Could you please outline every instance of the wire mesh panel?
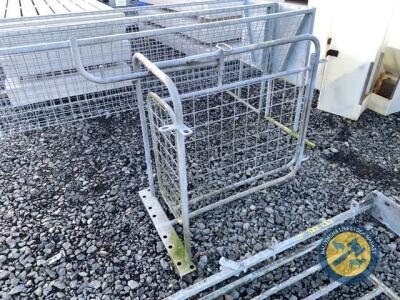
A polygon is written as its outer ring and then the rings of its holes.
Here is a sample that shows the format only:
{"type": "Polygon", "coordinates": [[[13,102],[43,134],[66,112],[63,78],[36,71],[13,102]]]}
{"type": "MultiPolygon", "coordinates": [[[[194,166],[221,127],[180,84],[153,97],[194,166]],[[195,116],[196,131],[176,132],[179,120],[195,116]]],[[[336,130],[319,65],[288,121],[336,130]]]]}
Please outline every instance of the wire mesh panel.
{"type": "MultiPolygon", "coordinates": [[[[302,35],[291,38],[282,39],[235,48],[224,45],[218,45],[219,50],[198,56],[189,57],[180,61],[185,67],[177,71],[163,72],[141,54],[135,54],[134,60],[140,60],[153,75],[143,78],[137,85],[139,106],[141,115],[150,191],[141,192],[142,199],[148,207],[160,195],[177,221],[183,224],[186,249],[190,258],[190,239],[189,218],[205,212],[265,188],[285,181],[294,176],[302,160],[313,88],[317,67],[317,62],[306,59],[300,61],[295,68],[288,67],[287,61],[294,47],[301,46],[308,48],[314,43],[317,57],[319,53],[319,43],[310,35],[302,35]],[[245,62],[256,52],[266,58],[258,68],[245,62]],[[151,152],[155,163],[156,180],[154,183],[151,152]],[[144,112],[144,98],[147,94],[147,118],[144,112]],[[281,69],[277,70],[272,66],[272,60],[281,69]],[[153,198],[151,203],[143,198],[153,198]]],[[[157,227],[157,215],[153,214],[153,221],[157,227]]]]}
{"type": "MultiPolygon", "coordinates": [[[[85,71],[100,77],[117,76],[132,73],[131,55],[136,52],[141,52],[155,62],[178,59],[190,55],[214,51],[217,43],[226,42],[234,47],[282,37],[295,36],[303,31],[310,32],[314,10],[303,10],[283,12],[274,12],[280,7],[270,4],[263,4],[211,9],[195,12],[191,11],[133,18],[123,18],[119,21],[110,20],[114,26],[102,32],[115,33],[106,36],[90,37],[78,39],[80,62],[85,71]],[[169,20],[174,27],[154,29],[154,23],[169,20]],[[188,16],[180,21],[185,26],[176,26],[183,14],[188,16]],[[278,26],[284,20],[293,26],[278,26]],[[198,20],[206,16],[208,21],[202,22],[198,20]]],[[[77,71],[77,62],[72,58],[69,41],[58,41],[67,37],[74,29],[79,35],[88,36],[101,34],[101,30],[95,31],[91,26],[98,21],[66,27],[64,31],[52,31],[53,26],[42,26],[43,34],[49,34],[47,38],[55,39],[53,43],[20,46],[0,49],[1,80],[0,85],[0,125],[2,134],[7,134],[36,129],[48,126],[57,125],[133,109],[136,107],[133,83],[129,80],[104,85],[88,81],[77,71]]],[[[243,60],[248,64],[257,67],[263,59],[257,51],[243,60]]],[[[10,38],[7,43],[19,44],[18,39],[10,38]]],[[[39,31],[30,38],[40,41],[39,31]]],[[[22,31],[20,42],[24,40],[22,31]]]]}
{"type": "MultiPolygon", "coordinates": [[[[188,196],[193,208],[200,208],[236,194],[241,191],[292,172],[291,167],[299,163],[303,140],[288,134],[282,128],[289,129],[302,137],[303,132],[297,133],[298,129],[305,130],[305,111],[306,93],[311,89],[310,68],[300,67],[291,71],[280,70],[284,75],[280,75],[271,69],[261,70],[243,62],[242,58],[246,58],[250,51],[239,55],[225,55],[223,65],[218,64],[167,74],[173,79],[181,96],[183,122],[193,133],[187,136],[185,142],[188,196]]],[[[158,183],[162,196],[177,219],[181,219],[181,197],[178,156],[179,151],[175,141],[179,132],[168,128],[174,121],[160,99],[153,95],[148,102],[148,107],[158,183]]],[[[162,97],[168,97],[169,91],[160,88],[161,84],[149,86],[149,79],[145,79],[141,81],[145,90],[156,91],[162,97]]],[[[276,63],[285,59],[286,44],[260,51],[274,51],[277,55],[273,58],[276,63]]]]}

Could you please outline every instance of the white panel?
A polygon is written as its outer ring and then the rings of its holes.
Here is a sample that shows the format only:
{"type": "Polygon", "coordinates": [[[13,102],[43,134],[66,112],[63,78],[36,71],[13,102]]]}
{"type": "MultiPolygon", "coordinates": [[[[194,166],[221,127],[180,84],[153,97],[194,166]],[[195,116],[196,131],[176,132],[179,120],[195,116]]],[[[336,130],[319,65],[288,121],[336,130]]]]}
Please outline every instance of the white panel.
{"type": "Polygon", "coordinates": [[[20,10],[19,1],[13,0],[12,1],[8,1],[8,4],[6,14],[6,18],[14,18],[21,17],[21,12],[20,10]]]}
{"type": "MultiPolygon", "coordinates": [[[[39,13],[39,15],[53,15],[54,13],[50,8],[47,3],[43,0],[34,0],[35,6],[39,13]]],[[[31,0],[27,0],[29,1],[31,0]]]]}
{"type": "Polygon", "coordinates": [[[70,11],[62,5],[56,0],[47,0],[48,5],[49,5],[56,15],[57,14],[62,14],[67,13],[70,11]]]}
{"type": "Polygon", "coordinates": [[[22,15],[25,17],[36,16],[38,15],[36,10],[31,0],[21,0],[22,15]]]}
{"type": "Polygon", "coordinates": [[[4,19],[6,14],[6,10],[7,0],[0,0],[0,19],[4,19]]]}
{"type": "Polygon", "coordinates": [[[71,12],[73,13],[76,12],[82,12],[82,9],[79,7],[74,3],[69,0],[60,0],[61,4],[65,7],[71,12]]]}
{"type": "Polygon", "coordinates": [[[326,0],[317,2],[317,10],[325,5],[329,5],[330,15],[332,18],[332,24],[329,34],[332,38],[331,49],[339,50],[339,56],[335,57],[329,56],[325,68],[324,80],[319,101],[318,108],[330,112],[352,119],[357,120],[365,105],[362,101],[364,96],[363,93],[370,69],[371,63],[375,61],[378,52],[383,42],[388,22],[387,16],[391,14],[393,1],[391,0],[381,0],[379,3],[374,1],[362,1],[362,5],[359,1],[335,0],[326,0]]]}

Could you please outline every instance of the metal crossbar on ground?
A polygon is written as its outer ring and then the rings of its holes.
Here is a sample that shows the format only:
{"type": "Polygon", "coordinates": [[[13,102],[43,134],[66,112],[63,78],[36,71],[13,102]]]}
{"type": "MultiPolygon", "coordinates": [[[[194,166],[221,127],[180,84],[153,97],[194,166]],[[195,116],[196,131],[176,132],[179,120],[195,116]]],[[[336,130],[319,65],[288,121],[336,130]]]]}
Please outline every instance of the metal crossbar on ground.
{"type": "MultiPolygon", "coordinates": [[[[289,239],[275,244],[272,248],[264,250],[243,260],[236,262],[220,258],[221,271],[190,286],[165,299],[172,300],[181,300],[195,297],[204,300],[216,299],[227,294],[233,290],[257,280],[269,273],[309,254],[317,248],[321,240],[312,241],[316,237],[342,223],[353,220],[358,216],[364,214],[370,214],[385,225],[396,234],[400,236],[400,230],[397,220],[400,215],[400,204],[379,192],[375,191],[369,194],[359,203],[353,202],[349,210],[295,235],[289,239]],[[251,269],[267,261],[267,264],[256,270],[251,269]],[[303,244],[302,248],[295,250],[296,246],[303,244]],[[275,259],[279,254],[285,254],[285,256],[275,259]],[[230,279],[234,279],[226,284],[222,284],[230,279]],[[304,246],[306,242],[310,244],[304,246]]],[[[275,296],[286,288],[290,288],[305,278],[321,271],[322,267],[316,260],[316,264],[308,269],[278,284],[272,286],[254,298],[258,300],[275,296]]],[[[373,287],[358,299],[373,299],[382,294],[393,300],[400,300],[399,296],[374,275],[370,274],[367,279],[373,287]]],[[[321,287],[304,299],[318,299],[339,288],[343,284],[338,281],[334,281],[329,284],[321,287]]]]}
{"type": "MultiPolygon", "coordinates": [[[[217,43],[228,43],[232,46],[238,46],[311,32],[315,11],[311,9],[287,11],[279,4],[248,5],[240,6],[235,5],[223,8],[208,8],[202,11],[187,11],[181,7],[182,12],[171,12],[154,16],[125,17],[99,21],[79,22],[76,30],[81,65],[77,65],[72,58],[69,41],[62,41],[74,30],[65,25],[39,25],[54,42],[34,45],[21,45],[24,39],[17,40],[10,31],[0,29],[0,34],[4,34],[4,41],[7,42],[6,35],[10,36],[9,42],[17,47],[0,48],[1,77],[0,82],[0,133],[5,135],[57,125],[61,125],[86,119],[134,109],[136,108],[136,98],[131,80],[107,84],[101,84],[87,80],[76,69],[80,68],[97,76],[112,77],[132,72],[131,56],[136,52],[141,52],[155,62],[173,60],[190,55],[214,51],[217,43]],[[109,36],[97,36],[101,34],[93,24],[109,22],[115,26],[110,26],[109,36]],[[171,21],[172,27],[160,28],[168,25],[165,21],[171,21]],[[89,36],[96,36],[83,38],[78,35],[89,36]],[[56,28],[65,28],[60,32],[56,28]],[[193,17],[196,21],[193,25],[193,17]]],[[[257,67],[260,63],[261,57],[259,53],[254,53],[252,57],[248,57],[246,63],[257,67]]],[[[29,35],[32,42],[40,40],[40,33],[34,34],[33,28],[29,35]]],[[[273,65],[276,70],[283,66],[273,65]]],[[[285,49],[288,54],[292,49],[285,49]]],[[[293,62],[287,61],[288,65],[293,62]]]]}

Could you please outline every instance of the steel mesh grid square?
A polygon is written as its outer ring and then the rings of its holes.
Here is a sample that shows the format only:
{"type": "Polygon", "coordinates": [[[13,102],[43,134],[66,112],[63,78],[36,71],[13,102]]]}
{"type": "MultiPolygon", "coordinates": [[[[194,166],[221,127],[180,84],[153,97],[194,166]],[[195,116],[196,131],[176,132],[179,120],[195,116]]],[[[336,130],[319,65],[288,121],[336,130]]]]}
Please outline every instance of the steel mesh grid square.
{"type": "MultiPolygon", "coordinates": [[[[189,203],[199,208],[205,205],[222,199],[229,194],[248,188],[248,183],[239,188],[240,183],[247,180],[249,184],[254,184],[259,180],[271,180],[273,171],[286,168],[293,160],[300,141],[283,132],[272,120],[290,128],[295,128],[296,110],[301,120],[306,86],[304,82],[307,71],[299,71],[290,77],[292,83],[283,78],[276,78],[269,80],[259,80],[250,84],[239,84],[242,80],[259,78],[263,75],[261,71],[238,60],[229,60],[225,63],[223,84],[237,82],[237,87],[202,93],[201,91],[218,86],[218,66],[203,67],[169,74],[174,80],[179,91],[183,94],[181,98],[184,122],[193,132],[185,141],[189,203]],[[185,96],[195,91],[200,92],[194,96],[185,96]],[[240,101],[230,94],[240,96],[240,101]]],[[[169,115],[160,107],[150,101],[149,109],[151,132],[156,165],[157,180],[163,198],[176,218],[181,219],[179,179],[176,144],[176,132],[161,133],[158,128],[172,124],[169,115]]],[[[156,89],[155,79],[142,82],[144,92],[148,89],[167,98],[168,92],[159,85],[156,89]],[[152,86],[147,84],[153,82],[152,86]]],[[[173,108],[172,103],[167,99],[168,103],[173,108]]]]}

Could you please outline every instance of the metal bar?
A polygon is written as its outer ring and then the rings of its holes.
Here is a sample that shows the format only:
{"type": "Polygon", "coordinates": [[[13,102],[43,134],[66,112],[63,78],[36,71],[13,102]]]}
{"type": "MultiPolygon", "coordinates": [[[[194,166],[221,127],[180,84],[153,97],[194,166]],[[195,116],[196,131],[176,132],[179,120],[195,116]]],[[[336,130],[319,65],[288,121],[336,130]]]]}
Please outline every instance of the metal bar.
{"type": "Polygon", "coordinates": [[[230,291],[248,283],[261,277],[270,272],[271,272],[280,267],[291,262],[296,259],[309,253],[317,248],[322,240],[317,240],[310,245],[304,248],[278,260],[270,264],[237,280],[209,294],[199,299],[202,300],[211,300],[230,292],[230,291]]]}
{"type": "MultiPolygon", "coordinates": [[[[184,230],[184,239],[186,251],[189,259],[191,259],[191,244],[189,218],[189,210],[187,186],[187,174],[185,156],[185,136],[182,132],[182,130],[176,130],[176,138],[177,152],[179,181],[182,218],[182,223],[184,230]]],[[[182,129],[184,125],[181,99],[178,90],[172,80],[153,63],[140,53],[136,53],[133,58],[141,63],[155,76],[166,86],[174,105],[174,110],[176,118],[176,124],[178,129],[182,129]]]]}
{"type": "MultiPolygon", "coordinates": [[[[285,126],[271,117],[265,115],[264,118],[279,128],[284,132],[288,134],[294,138],[299,139],[299,133],[285,126]]],[[[249,104],[234,93],[230,91],[227,91],[228,94],[244,105],[258,114],[261,114],[260,110],[256,108],[249,104]]],[[[316,147],[315,143],[312,142],[306,139],[305,144],[312,149],[316,147]]]]}
{"type": "Polygon", "coordinates": [[[399,223],[400,215],[400,203],[390,198],[379,192],[377,192],[379,195],[375,201],[375,206],[371,213],[373,217],[382,223],[386,225],[389,229],[393,231],[400,236],[400,221],[399,223]]]}
{"type": "MultiPolygon", "coordinates": [[[[124,17],[119,18],[105,19],[95,20],[91,21],[89,25],[107,26],[115,24],[130,24],[144,22],[148,21],[163,20],[188,17],[204,14],[215,14],[227,11],[227,9],[232,10],[244,10],[255,9],[265,7],[271,7],[272,4],[267,3],[265,4],[254,4],[235,6],[230,7],[214,8],[198,10],[193,10],[163,14],[146,15],[142,16],[124,17]]],[[[54,27],[60,30],[64,27],[69,28],[71,25],[67,23],[58,24],[56,23],[54,24],[46,25],[42,28],[54,27]]],[[[21,26],[20,31],[19,29],[18,34],[23,34],[24,31],[30,31],[33,29],[29,26],[23,27],[21,26]]],[[[10,33],[7,31],[0,31],[1,35],[7,35],[10,33]]],[[[27,25],[31,25],[28,22],[27,25]]],[[[1,25],[0,29],[2,29],[1,25]]]]}
{"type": "Polygon", "coordinates": [[[357,300],[371,300],[375,298],[383,293],[383,289],[381,287],[377,287],[368,293],[363,296],[358,298],[357,300]]]}
{"type": "Polygon", "coordinates": [[[318,264],[310,268],[295,276],[294,276],[287,280],[277,285],[257,296],[252,298],[252,300],[262,300],[267,298],[290,286],[305,278],[306,277],[311,275],[321,270],[322,266],[318,264]]]}
{"type": "Polygon", "coordinates": [[[139,192],[140,197],[160,237],[172,261],[175,268],[180,276],[182,277],[196,270],[196,268],[190,257],[186,254],[185,248],[173,227],[168,224],[168,219],[161,205],[148,189],[139,192]]]}
{"type": "Polygon", "coordinates": [[[321,297],[326,295],[335,289],[341,286],[342,284],[342,283],[338,281],[334,281],[327,285],[325,286],[319,290],[305,298],[302,300],[315,300],[321,298],[321,297]]]}
{"type": "Polygon", "coordinates": [[[315,45],[316,49],[317,49],[314,54],[313,58],[311,61],[312,67],[310,84],[306,86],[305,97],[306,99],[304,105],[304,112],[302,118],[300,129],[300,135],[299,139],[302,146],[298,148],[299,150],[297,157],[298,157],[298,164],[300,164],[303,158],[304,152],[304,146],[308,123],[309,118],[311,110],[311,106],[313,97],[315,82],[318,68],[318,64],[320,53],[320,47],[318,41],[318,46],[315,45]]]}
{"type": "MultiPolygon", "coordinates": [[[[222,26],[235,25],[243,23],[265,20],[283,18],[294,16],[301,14],[310,14],[315,11],[312,9],[305,9],[307,10],[285,12],[268,15],[245,18],[246,19],[236,19],[200,24],[190,25],[147,31],[128,33],[117,34],[106,36],[101,36],[81,39],[77,40],[80,46],[84,46],[106,42],[118,41],[120,40],[162,35],[174,33],[179,33],[193,30],[204,29],[222,26]]],[[[35,51],[45,51],[66,48],[70,48],[70,41],[62,41],[60,42],[56,42],[32,45],[4,48],[0,48],[0,55],[7,55],[27,53],[35,51]]]]}
{"type": "Polygon", "coordinates": [[[382,289],[386,296],[387,296],[392,300],[400,300],[400,298],[393,290],[388,287],[374,275],[372,274],[370,274],[368,278],[368,280],[376,286],[382,288],[382,289]]]}
{"type": "MultiPolygon", "coordinates": [[[[139,113],[141,125],[141,129],[143,138],[143,143],[145,154],[146,168],[151,195],[155,197],[155,188],[153,171],[150,145],[148,129],[146,119],[145,106],[144,102],[144,98],[141,85],[140,80],[136,80],[135,84],[136,88],[136,95],[138,103],[139,113]]],[[[133,70],[139,70],[140,66],[137,59],[136,61],[133,56],[132,60],[133,70]]]]}
{"type": "MultiPolygon", "coordinates": [[[[305,241],[329,229],[371,209],[373,205],[372,201],[376,196],[376,194],[372,193],[364,198],[364,202],[356,206],[352,206],[352,208],[336,216],[302,232],[288,239],[277,244],[273,247],[260,252],[255,255],[238,262],[243,268],[243,270],[248,269],[305,241]]],[[[170,300],[174,299],[178,300],[187,299],[225,280],[234,276],[238,276],[242,271],[241,270],[225,269],[213,275],[198,282],[193,285],[170,296],[166,299],[170,300]]]]}
{"type": "MultiPolygon", "coordinates": [[[[299,93],[298,98],[299,99],[297,103],[296,110],[295,118],[293,128],[296,131],[298,131],[299,124],[300,120],[301,108],[301,102],[300,100],[303,95],[305,83],[307,82],[307,74],[303,74],[302,77],[302,82],[299,93]]],[[[310,19],[309,22],[309,28],[305,30],[308,33],[312,33],[313,31],[315,19],[315,14],[310,15],[304,16],[303,20],[310,19]]],[[[310,47],[307,47],[307,48],[305,56],[306,60],[306,64],[308,65],[310,61],[310,47]]],[[[318,59],[319,61],[319,56],[318,59]]]]}
{"type": "MultiPolygon", "coordinates": [[[[74,64],[81,74],[87,79],[92,82],[104,84],[141,78],[143,74],[134,73],[109,77],[108,78],[104,78],[93,75],[86,71],[83,65],[79,50],[78,40],[71,38],[69,42],[71,49],[72,56],[74,64]]],[[[265,47],[273,47],[290,43],[295,43],[307,40],[313,41],[317,55],[319,55],[320,48],[318,40],[313,35],[303,35],[294,37],[270,41],[234,48],[229,53],[229,55],[234,55],[261,49],[265,47]]],[[[188,64],[195,62],[200,62],[206,60],[218,60],[223,55],[227,55],[224,51],[218,50],[213,52],[190,56],[178,59],[155,63],[153,64],[157,67],[162,68],[188,64]]],[[[262,79],[275,78],[277,74],[285,74],[283,76],[290,73],[286,69],[286,71],[263,77],[261,77],[262,79]]],[[[0,49],[0,54],[1,56],[2,49],[0,49]]]]}

